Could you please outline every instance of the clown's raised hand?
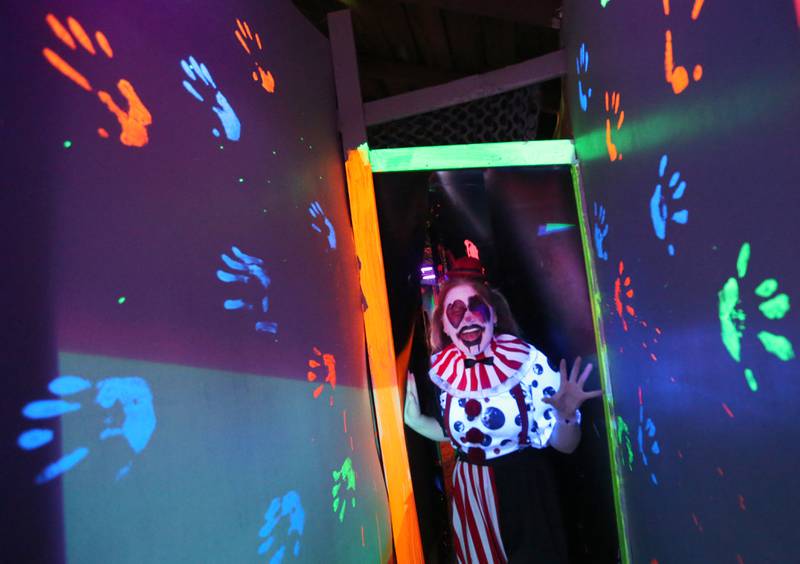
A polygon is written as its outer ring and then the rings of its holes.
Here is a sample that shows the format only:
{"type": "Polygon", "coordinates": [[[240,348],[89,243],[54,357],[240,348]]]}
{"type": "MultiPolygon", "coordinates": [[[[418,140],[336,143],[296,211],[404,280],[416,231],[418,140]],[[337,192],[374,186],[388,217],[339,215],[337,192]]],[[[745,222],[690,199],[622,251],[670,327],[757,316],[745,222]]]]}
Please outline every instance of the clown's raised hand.
{"type": "Polygon", "coordinates": [[[543,398],[542,401],[555,409],[559,419],[569,419],[574,417],[576,411],[585,400],[601,396],[602,390],[584,391],[583,387],[593,367],[591,363],[586,365],[583,371],[579,374],[581,362],[581,358],[577,357],[571,371],[567,375],[567,360],[561,359],[560,370],[561,379],[559,388],[555,395],[543,398]]]}

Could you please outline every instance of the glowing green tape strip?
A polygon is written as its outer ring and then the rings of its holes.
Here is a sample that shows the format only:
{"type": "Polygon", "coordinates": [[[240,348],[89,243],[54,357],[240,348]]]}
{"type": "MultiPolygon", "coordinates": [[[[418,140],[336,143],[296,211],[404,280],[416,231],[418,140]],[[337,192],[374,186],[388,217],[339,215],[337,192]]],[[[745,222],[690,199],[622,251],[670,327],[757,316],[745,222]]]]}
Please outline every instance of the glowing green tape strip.
{"type": "Polygon", "coordinates": [[[573,140],[543,140],[537,141],[436,146],[369,150],[369,160],[373,172],[394,172],[473,168],[485,168],[519,166],[570,165],[576,162],[573,140]]]}

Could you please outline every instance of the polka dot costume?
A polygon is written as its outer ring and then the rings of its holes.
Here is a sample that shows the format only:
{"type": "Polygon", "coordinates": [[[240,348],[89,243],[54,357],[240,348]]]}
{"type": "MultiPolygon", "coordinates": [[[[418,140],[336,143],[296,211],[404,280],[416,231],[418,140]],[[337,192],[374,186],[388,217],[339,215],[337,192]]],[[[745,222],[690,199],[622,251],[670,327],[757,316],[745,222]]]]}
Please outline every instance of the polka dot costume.
{"type": "MultiPolygon", "coordinates": [[[[453,374],[437,369],[437,362],[442,356],[435,357],[430,377],[440,389],[440,406],[448,435],[458,452],[472,462],[479,463],[516,452],[525,447],[544,448],[547,444],[556,422],[553,408],[541,400],[555,394],[560,384],[560,374],[551,369],[544,354],[531,345],[509,335],[499,335],[496,340],[501,343],[513,343],[516,352],[526,352],[516,370],[505,370],[499,378],[504,384],[488,392],[484,389],[469,389],[459,390],[447,383],[448,375],[453,382],[459,376],[453,369],[453,374]]],[[[498,382],[498,378],[493,378],[492,383],[498,382]]]]}

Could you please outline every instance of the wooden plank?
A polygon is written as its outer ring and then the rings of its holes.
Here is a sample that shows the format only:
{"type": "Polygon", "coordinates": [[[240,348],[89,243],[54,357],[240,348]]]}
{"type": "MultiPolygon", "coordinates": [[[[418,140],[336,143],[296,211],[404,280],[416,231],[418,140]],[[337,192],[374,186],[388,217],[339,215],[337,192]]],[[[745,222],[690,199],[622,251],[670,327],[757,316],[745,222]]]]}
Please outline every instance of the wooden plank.
{"type": "Polygon", "coordinates": [[[512,22],[534,25],[540,27],[555,27],[553,19],[561,5],[561,0],[398,0],[399,2],[409,4],[424,4],[429,6],[460,13],[494,18],[512,22]]]}
{"type": "Polygon", "coordinates": [[[364,118],[366,125],[370,126],[423,113],[493,95],[563,76],[566,72],[566,57],[564,49],[540,57],[483,74],[472,76],[436,86],[371,102],[364,105],[364,118]]]}
{"type": "Polygon", "coordinates": [[[367,76],[389,82],[396,81],[401,81],[412,86],[406,90],[418,89],[441,84],[462,78],[466,74],[450,70],[400,62],[381,60],[363,56],[358,59],[362,77],[367,76]]]}
{"type": "Polygon", "coordinates": [[[421,58],[427,66],[445,69],[453,69],[453,64],[440,10],[437,8],[422,4],[408,4],[406,9],[412,34],[419,49],[421,58]]]}
{"type": "Polygon", "coordinates": [[[343,148],[346,156],[348,150],[357,148],[367,140],[354,38],[349,9],[330,13],[328,17],[328,24],[332,54],[332,58],[338,105],[338,124],[342,139],[343,148]]]}
{"type": "Polygon", "coordinates": [[[487,65],[491,69],[495,69],[504,67],[517,62],[515,44],[516,44],[515,31],[515,26],[513,23],[494,19],[486,18],[482,20],[483,40],[483,46],[487,65]]]}
{"type": "Polygon", "coordinates": [[[356,252],[361,264],[360,275],[362,291],[368,306],[363,313],[375,410],[388,495],[395,551],[399,563],[424,564],[424,560],[406,447],[402,405],[393,340],[372,173],[368,162],[367,151],[350,150],[345,165],[356,252]]]}
{"type": "Polygon", "coordinates": [[[486,70],[481,23],[481,18],[477,15],[449,12],[443,12],[444,23],[451,48],[451,54],[454,64],[454,68],[471,74],[486,70]]]}

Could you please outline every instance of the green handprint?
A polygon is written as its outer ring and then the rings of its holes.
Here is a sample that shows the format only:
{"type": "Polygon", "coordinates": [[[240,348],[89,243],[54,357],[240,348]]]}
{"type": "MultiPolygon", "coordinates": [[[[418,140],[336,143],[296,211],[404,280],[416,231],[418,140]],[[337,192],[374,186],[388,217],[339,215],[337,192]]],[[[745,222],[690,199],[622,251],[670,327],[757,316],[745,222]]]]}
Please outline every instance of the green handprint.
{"type": "Polygon", "coordinates": [[[630,437],[630,431],[628,425],[621,416],[617,416],[616,435],[618,448],[624,446],[624,451],[620,448],[620,453],[623,462],[628,470],[632,470],[632,466],[634,461],[634,453],[630,437]]]}
{"type": "MultiPolygon", "coordinates": [[[[730,356],[737,362],[741,362],[741,344],[745,330],[746,312],[741,308],[740,287],[739,281],[745,278],[751,254],[750,244],[746,241],[740,249],[737,261],[737,277],[730,277],[718,293],[719,303],[719,314],[722,341],[730,356]]],[[[754,293],[765,300],[758,307],[765,318],[771,320],[782,319],[790,309],[790,300],[788,295],[784,293],[776,294],[779,282],[772,278],[764,279],[755,289],[754,293]]],[[[766,351],[785,362],[796,358],[792,344],[785,336],[761,330],[756,336],[766,351]]],[[[754,393],[758,388],[758,384],[752,369],[745,367],[744,374],[749,387],[754,393]]]]}
{"type": "Polygon", "coordinates": [[[356,475],[350,458],[349,457],[344,460],[340,471],[335,470],[332,472],[333,478],[336,482],[332,488],[331,493],[333,498],[333,511],[338,514],[340,522],[343,522],[345,512],[347,505],[347,500],[342,498],[350,491],[352,508],[356,506],[355,492],[356,486],[356,475]],[[344,491],[340,491],[343,485],[345,486],[344,491]]]}

